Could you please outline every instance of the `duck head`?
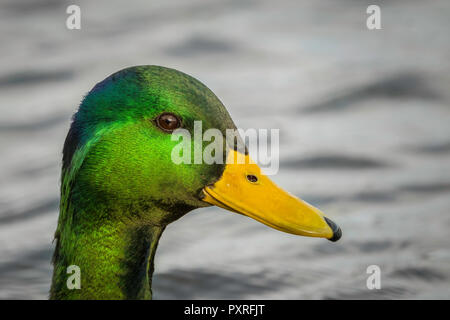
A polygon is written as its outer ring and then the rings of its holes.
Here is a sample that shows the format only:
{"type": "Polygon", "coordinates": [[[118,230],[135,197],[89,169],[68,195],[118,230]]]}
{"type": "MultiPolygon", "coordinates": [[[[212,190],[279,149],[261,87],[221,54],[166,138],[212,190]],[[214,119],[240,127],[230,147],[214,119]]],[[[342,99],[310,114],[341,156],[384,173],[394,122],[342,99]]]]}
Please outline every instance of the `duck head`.
{"type": "MultiPolygon", "coordinates": [[[[71,201],[103,203],[115,208],[114,218],[125,221],[130,213],[138,215],[150,224],[165,226],[193,209],[213,205],[247,216],[278,230],[298,235],[325,238],[335,242],[341,235],[340,228],[318,209],[283,190],[273,183],[249,157],[239,138],[223,142],[223,160],[218,163],[175,163],[172,158],[173,150],[181,142],[173,137],[173,133],[181,128],[194,137],[195,121],[201,121],[203,130],[218,129],[225,138],[227,129],[236,129],[232,119],[219,99],[205,85],[188,75],[172,69],[156,66],[138,66],[122,70],[110,76],[95,86],[84,99],[73,119],[72,125],[66,140],[63,155],[62,197],[65,189],[70,189],[71,201]],[[244,164],[229,160],[239,156],[245,159],[244,164]]],[[[204,149],[209,142],[202,141],[200,146],[191,146],[204,149]]]]}

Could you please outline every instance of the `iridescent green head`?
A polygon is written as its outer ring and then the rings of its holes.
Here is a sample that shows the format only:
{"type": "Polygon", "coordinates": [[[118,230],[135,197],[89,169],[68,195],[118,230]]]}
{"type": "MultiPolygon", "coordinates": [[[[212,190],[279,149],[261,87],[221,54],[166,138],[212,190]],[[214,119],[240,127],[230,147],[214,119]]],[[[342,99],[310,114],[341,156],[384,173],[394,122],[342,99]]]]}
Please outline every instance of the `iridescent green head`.
{"type": "Polygon", "coordinates": [[[74,116],[72,125],[64,147],[63,174],[71,176],[70,180],[77,180],[71,189],[72,198],[76,203],[89,201],[113,203],[114,207],[159,206],[165,210],[179,213],[150,218],[156,223],[169,222],[190,209],[209,205],[199,199],[203,188],[219,179],[224,169],[224,164],[175,164],[171,158],[171,152],[178,141],[171,139],[171,129],[179,126],[189,131],[194,136],[194,121],[202,121],[203,130],[215,128],[225,133],[225,129],[235,129],[235,125],[219,99],[202,83],[188,75],[172,69],[156,66],[138,66],[124,69],[110,76],[95,86],[84,99],[78,111],[74,116]],[[171,123],[178,120],[178,125],[171,123]]]}

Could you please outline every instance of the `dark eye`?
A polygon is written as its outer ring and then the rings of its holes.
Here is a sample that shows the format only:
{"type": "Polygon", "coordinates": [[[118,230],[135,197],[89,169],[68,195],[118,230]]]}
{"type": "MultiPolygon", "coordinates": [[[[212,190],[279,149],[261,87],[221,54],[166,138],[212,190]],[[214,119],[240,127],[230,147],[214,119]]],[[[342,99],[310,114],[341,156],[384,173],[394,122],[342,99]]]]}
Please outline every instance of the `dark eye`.
{"type": "Polygon", "coordinates": [[[181,121],[179,117],[172,113],[163,113],[156,118],[156,123],[158,127],[164,131],[168,132],[172,132],[173,131],[181,126],[181,121]]]}

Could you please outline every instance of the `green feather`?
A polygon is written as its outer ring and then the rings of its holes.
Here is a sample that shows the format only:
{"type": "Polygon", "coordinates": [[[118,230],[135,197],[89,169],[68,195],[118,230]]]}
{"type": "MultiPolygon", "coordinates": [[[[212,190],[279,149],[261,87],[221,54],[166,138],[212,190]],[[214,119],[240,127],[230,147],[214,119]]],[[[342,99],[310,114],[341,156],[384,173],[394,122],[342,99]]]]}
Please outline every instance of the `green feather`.
{"type": "Polygon", "coordinates": [[[175,165],[171,160],[171,151],[178,142],[171,140],[171,135],[157,128],[153,120],[163,112],[172,112],[182,118],[184,128],[193,133],[194,121],[202,120],[203,130],[216,127],[225,135],[225,129],[235,129],[235,125],[221,102],[207,87],[197,80],[176,70],[155,66],[139,66],[125,69],[115,73],[96,85],[83,100],[73,119],[64,147],[61,180],[60,214],[55,235],[56,245],[53,259],[54,269],[50,298],[55,299],[136,299],[151,298],[151,279],[153,271],[153,259],[160,236],[167,225],[193,209],[208,205],[200,200],[200,193],[203,187],[218,180],[224,169],[224,165],[188,164],[175,165]],[[68,290],[66,283],[68,276],[66,270],[69,265],[78,265],[81,270],[81,289],[68,290]]]}

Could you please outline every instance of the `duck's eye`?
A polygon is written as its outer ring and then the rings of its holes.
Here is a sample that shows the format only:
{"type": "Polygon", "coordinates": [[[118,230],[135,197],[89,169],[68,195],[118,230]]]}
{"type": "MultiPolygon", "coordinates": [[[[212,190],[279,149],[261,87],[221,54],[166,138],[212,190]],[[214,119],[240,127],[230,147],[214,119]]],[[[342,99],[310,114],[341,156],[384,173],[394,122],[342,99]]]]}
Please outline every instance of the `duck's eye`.
{"type": "Polygon", "coordinates": [[[172,113],[163,113],[156,118],[156,123],[158,127],[164,131],[168,132],[172,132],[173,131],[181,126],[181,121],[179,117],[172,113]]]}

